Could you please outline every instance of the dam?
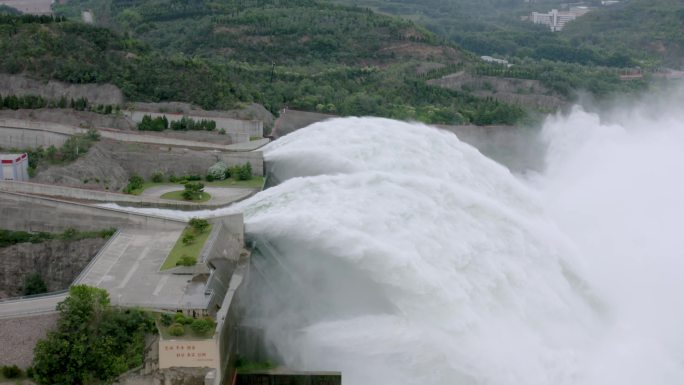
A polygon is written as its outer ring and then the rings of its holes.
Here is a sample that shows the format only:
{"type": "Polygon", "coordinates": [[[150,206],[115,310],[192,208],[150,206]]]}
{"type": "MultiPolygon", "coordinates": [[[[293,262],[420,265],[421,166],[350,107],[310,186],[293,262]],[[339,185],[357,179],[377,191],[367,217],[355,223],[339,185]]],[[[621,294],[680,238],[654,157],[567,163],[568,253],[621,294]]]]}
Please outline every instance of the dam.
{"type": "Polygon", "coordinates": [[[550,384],[589,385],[609,383],[674,385],[684,372],[678,358],[683,346],[675,338],[681,316],[670,295],[680,288],[676,251],[684,248],[675,225],[683,207],[677,203],[684,190],[678,178],[672,178],[684,164],[680,149],[684,134],[673,113],[652,124],[662,128],[644,131],[632,123],[606,124],[595,115],[576,109],[569,116],[550,118],[541,132],[547,148],[543,173],[523,177],[486,157],[451,133],[422,125],[371,118],[339,119],[318,123],[279,139],[264,149],[264,157],[273,186],[232,206],[191,212],[158,208],[106,208],[131,215],[130,224],[140,226],[142,214],[173,223],[199,216],[215,222],[239,213],[244,221],[244,241],[250,246],[248,282],[241,322],[246,330],[259,330],[260,348],[278,356],[289,369],[343,373],[344,383],[473,384],[550,384]],[[636,189],[633,178],[648,182],[636,189]],[[614,146],[605,147],[607,137],[614,146]]]}

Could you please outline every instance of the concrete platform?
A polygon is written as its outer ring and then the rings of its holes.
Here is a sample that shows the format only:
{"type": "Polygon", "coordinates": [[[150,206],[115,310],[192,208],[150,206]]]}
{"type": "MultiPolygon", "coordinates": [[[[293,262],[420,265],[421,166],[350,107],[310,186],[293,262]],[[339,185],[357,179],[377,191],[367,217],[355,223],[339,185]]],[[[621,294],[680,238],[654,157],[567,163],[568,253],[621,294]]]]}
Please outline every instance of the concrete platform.
{"type": "Polygon", "coordinates": [[[176,230],[154,231],[123,229],[102,251],[95,262],[90,265],[76,284],[84,284],[105,289],[109,292],[112,305],[160,309],[203,308],[210,300],[204,292],[204,282],[194,282],[192,275],[178,275],[160,271],[160,267],[182,233],[184,226],[180,225],[176,230]]]}

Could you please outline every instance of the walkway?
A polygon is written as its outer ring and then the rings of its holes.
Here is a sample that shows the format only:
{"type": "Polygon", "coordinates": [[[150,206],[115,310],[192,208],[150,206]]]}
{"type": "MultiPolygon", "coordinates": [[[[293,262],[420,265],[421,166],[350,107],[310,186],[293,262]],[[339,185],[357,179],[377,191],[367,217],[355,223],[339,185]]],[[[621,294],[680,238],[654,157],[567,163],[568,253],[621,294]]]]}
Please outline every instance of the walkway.
{"type": "MultiPolygon", "coordinates": [[[[211,199],[206,202],[203,202],[203,205],[215,206],[219,207],[226,206],[230,204],[244,199],[252,195],[258,191],[258,189],[225,187],[205,187],[203,190],[211,195],[211,199]]],[[[165,185],[163,186],[156,186],[145,189],[141,195],[141,197],[150,198],[167,202],[177,202],[159,198],[164,194],[170,192],[182,190],[183,189],[181,185],[165,185]]],[[[178,201],[178,203],[189,205],[196,205],[195,203],[178,201]]]]}
{"type": "Polygon", "coordinates": [[[181,185],[152,187],[147,189],[140,195],[134,195],[64,186],[44,184],[30,182],[0,181],[0,192],[2,191],[52,197],[69,200],[115,203],[126,205],[138,205],[148,207],[156,207],[182,209],[207,209],[223,207],[244,199],[256,193],[260,189],[229,187],[207,187],[204,189],[212,195],[212,199],[206,202],[200,203],[177,201],[158,198],[164,193],[183,189],[181,185]]]}
{"type": "Polygon", "coordinates": [[[57,304],[65,299],[68,293],[63,292],[59,292],[61,293],[31,298],[22,298],[0,302],[0,318],[9,318],[22,317],[28,315],[36,315],[56,312],[56,308],[57,304]]]}
{"type": "MultiPolygon", "coordinates": [[[[100,128],[98,130],[102,138],[112,139],[117,141],[139,143],[162,145],[190,148],[216,150],[230,152],[246,152],[253,151],[263,146],[269,142],[269,139],[263,139],[242,143],[227,145],[196,141],[155,136],[110,129],[100,128]]],[[[83,128],[54,123],[14,119],[5,118],[0,120],[0,127],[42,131],[66,135],[86,134],[88,130],[83,128]]]]}

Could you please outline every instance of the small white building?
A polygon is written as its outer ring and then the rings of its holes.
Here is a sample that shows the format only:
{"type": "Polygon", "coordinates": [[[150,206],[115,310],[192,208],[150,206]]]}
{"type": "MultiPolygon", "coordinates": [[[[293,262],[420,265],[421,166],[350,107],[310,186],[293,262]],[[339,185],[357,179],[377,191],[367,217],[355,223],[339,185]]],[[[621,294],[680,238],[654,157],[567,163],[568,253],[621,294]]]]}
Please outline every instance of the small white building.
{"type": "Polygon", "coordinates": [[[489,56],[481,56],[480,58],[484,61],[490,63],[494,63],[499,64],[503,66],[510,67],[512,66],[508,61],[504,59],[500,59],[489,56]]]}
{"type": "Polygon", "coordinates": [[[27,181],[29,180],[28,167],[28,156],[27,152],[22,154],[0,154],[0,180],[27,181]]]}
{"type": "Polygon", "coordinates": [[[568,11],[559,11],[554,9],[547,13],[543,13],[533,12],[530,18],[530,20],[536,24],[548,25],[552,32],[561,31],[567,23],[589,12],[589,8],[585,7],[573,7],[568,11]]]}

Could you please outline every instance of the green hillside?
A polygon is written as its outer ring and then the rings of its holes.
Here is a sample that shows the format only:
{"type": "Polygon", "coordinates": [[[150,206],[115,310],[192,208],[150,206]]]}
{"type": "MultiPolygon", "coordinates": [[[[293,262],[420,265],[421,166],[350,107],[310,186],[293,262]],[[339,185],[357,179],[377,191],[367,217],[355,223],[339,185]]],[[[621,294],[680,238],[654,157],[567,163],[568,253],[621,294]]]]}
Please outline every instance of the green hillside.
{"type": "Polygon", "coordinates": [[[641,66],[655,66],[662,65],[678,67],[684,66],[684,2],[677,0],[628,0],[623,3],[592,12],[569,24],[562,32],[563,37],[572,43],[612,52],[622,52],[636,59],[641,66]]]}
{"type": "Polygon", "coordinates": [[[503,124],[516,122],[525,116],[524,109],[488,98],[477,98],[466,92],[459,92],[426,85],[424,76],[417,73],[416,68],[427,62],[456,69],[468,65],[474,59],[451,46],[438,44],[436,36],[410,22],[373,13],[366,10],[305,1],[224,2],[220,4],[202,1],[174,1],[144,2],[70,2],[68,7],[58,9],[58,13],[68,16],[78,15],[82,9],[91,9],[99,22],[109,28],[93,27],[74,21],[54,23],[5,23],[0,28],[0,49],[14,54],[0,57],[0,71],[14,73],[26,72],[46,79],[52,78],[75,83],[110,82],[119,86],[130,100],[152,101],[171,100],[191,102],[209,109],[232,108],[242,103],[259,102],[275,113],[284,107],[349,115],[375,115],[437,123],[476,122],[482,124],[503,124]]]}
{"type": "Polygon", "coordinates": [[[627,58],[600,50],[575,44],[550,31],[547,27],[521,20],[521,16],[528,16],[532,11],[545,12],[555,8],[560,9],[563,2],[551,0],[530,2],[502,0],[479,1],[470,0],[335,0],[339,3],[370,7],[381,12],[400,16],[413,20],[434,32],[446,37],[463,48],[481,55],[529,57],[538,60],[557,60],[588,65],[625,66],[631,64],[627,58]]]}
{"type": "Polygon", "coordinates": [[[677,0],[624,0],[617,5],[603,6],[599,0],[585,0],[584,4],[595,8],[591,12],[568,24],[561,33],[552,33],[547,27],[520,20],[534,11],[546,12],[552,9],[561,9],[569,3],[555,0],[542,0],[533,2],[500,0],[335,0],[336,3],[369,7],[380,12],[401,16],[414,21],[447,38],[461,47],[481,55],[497,55],[513,57],[560,61],[591,66],[630,67],[637,65],[642,66],[656,67],[662,64],[680,67],[684,64],[684,2],[677,0]]]}
{"type": "Polygon", "coordinates": [[[180,53],[207,58],[248,62],[284,65],[341,64],[353,65],[368,64],[384,64],[396,62],[398,56],[413,58],[422,56],[420,50],[398,52],[396,48],[409,42],[424,50],[430,50],[435,60],[450,62],[462,60],[460,53],[448,47],[438,48],[436,36],[415,24],[406,20],[380,15],[365,9],[341,6],[313,0],[296,0],[284,1],[274,0],[213,2],[201,0],[180,1],[176,0],[131,1],[112,0],[74,0],[56,8],[56,13],[74,18],[83,10],[93,9],[96,21],[101,25],[132,36],[167,54],[180,53]],[[437,52],[440,48],[448,52],[437,52]]]}

